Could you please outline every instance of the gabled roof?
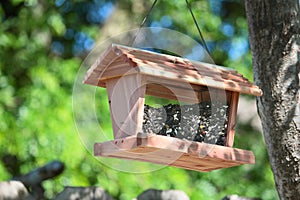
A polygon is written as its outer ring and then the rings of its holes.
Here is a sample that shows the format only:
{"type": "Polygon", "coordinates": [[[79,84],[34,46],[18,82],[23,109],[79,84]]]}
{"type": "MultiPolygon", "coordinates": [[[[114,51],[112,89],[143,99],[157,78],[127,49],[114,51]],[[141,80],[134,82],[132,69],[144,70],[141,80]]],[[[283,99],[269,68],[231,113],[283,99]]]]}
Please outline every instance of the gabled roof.
{"type": "Polygon", "coordinates": [[[105,81],[108,79],[120,77],[127,74],[140,73],[156,79],[165,79],[171,82],[187,82],[193,85],[205,86],[248,94],[251,94],[257,96],[261,96],[262,92],[260,88],[249,81],[235,70],[211,64],[189,60],[184,58],[163,54],[156,53],[144,50],[119,45],[113,44],[108,49],[100,55],[100,56],[88,71],[84,80],[84,83],[92,85],[105,87],[105,81]]]}

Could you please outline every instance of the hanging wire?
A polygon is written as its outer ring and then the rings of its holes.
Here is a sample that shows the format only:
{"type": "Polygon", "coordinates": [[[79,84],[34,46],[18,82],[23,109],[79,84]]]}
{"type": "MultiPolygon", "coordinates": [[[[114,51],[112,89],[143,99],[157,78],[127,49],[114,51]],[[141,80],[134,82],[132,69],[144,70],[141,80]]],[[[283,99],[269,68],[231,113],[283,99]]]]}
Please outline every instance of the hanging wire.
{"type": "Polygon", "coordinates": [[[147,14],[144,18],[140,26],[141,29],[143,27],[145,23],[152,11],[156,4],[158,0],[155,0],[152,5],[148,12],[147,13],[147,14]]]}
{"type": "Polygon", "coordinates": [[[136,39],[139,34],[142,27],[143,27],[151,13],[156,4],[158,0],[154,0],[154,1],[151,7],[148,11],[141,24],[132,42],[132,46],[133,45],[136,39]]]}
{"type": "MultiPolygon", "coordinates": [[[[192,10],[191,5],[188,0],[185,0],[186,2],[187,7],[189,10],[197,29],[202,43],[205,49],[209,55],[213,62],[213,60],[214,60],[211,53],[210,52],[207,45],[202,33],[196,19],[192,10]]],[[[153,4],[152,5],[148,11],[141,24],[137,32],[134,37],[133,41],[132,42],[132,46],[136,40],[136,39],[140,32],[142,27],[143,27],[150,15],[158,0],[154,0],[153,4]]]]}
{"type": "Polygon", "coordinates": [[[203,44],[205,49],[213,61],[213,59],[212,54],[210,52],[208,48],[204,38],[201,31],[196,19],[193,13],[190,3],[189,4],[188,0],[185,0],[188,8],[190,12],[193,19],[195,25],[196,25],[198,32],[200,36],[201,41],[202,39],[202,44],[203,44]]]}

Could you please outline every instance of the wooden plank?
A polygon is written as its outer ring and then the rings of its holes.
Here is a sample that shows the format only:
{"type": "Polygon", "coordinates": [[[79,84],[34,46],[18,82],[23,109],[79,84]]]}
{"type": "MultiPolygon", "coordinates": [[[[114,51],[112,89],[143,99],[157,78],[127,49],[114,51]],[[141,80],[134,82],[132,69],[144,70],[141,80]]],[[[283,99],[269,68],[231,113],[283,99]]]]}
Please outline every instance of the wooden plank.
{"type": "Polygon", "coordinates": [[[182,102],[193,103],[197,103],[205,101],[216,101],[229,102],[231,95],[232,91],[221,90],[214,88],[208,88],[205,86],[201,86],[193,84],[187,83],[183,84],[177,80],[159,79],[153,76],[147,76],[147,88],[146,92],[147,94],[163,98],[173,99],[174,100],[178,100],[182,102]],[[172,91],[168,90],[171,89],[172,91]]]}
{"type": "Polygon", "coordinates": [[[222,81],[226,79],[237,82],[241,82],[241,83],[246,85],[247,86],[252,86],[253,84],[249,82],[248,81],[248,80],[241,75],[236,74],[232,73],[228,73],[227,74],[225,70],[222,71],[218,70],[217,71],[212,69],[214,68],[209,68],[205,66],[205,63],[203,63],[199,66],[200,65],[188,65],[184,63],[178,63],[177,61],[173,61],[176,63],[163,61],[156,58],[146,57],[146,58],[142,56],[138,58],[130,55],[127,55],[131,57],[133,61],[137,63],[137,65],[145,65],[143,64],[152,65],[157,65],[161,66],[167,70],[170,69],[174,69],[180,73],[186,73],[186,71],[191,72],[191,75],[197,74],[201,74],[202,77],[205,76],[213,78],[222,81]]]}
{"type": "Polygon", "coordinates": [[[173,151],[178,151],[190,154],[190,155],[206,157],[206,156],[216,158],[223,160],[227,160],[228,159],[232,161],[243,162],[247,162],[249,154],[248,156],[249,151],[240,150],[240,149],[226,147],[222,146],[196,142],[186,140],[182,140],[177,138],[154,135],[153,136],[149,136],[143,144],[148,147],[157,147],[166,149],[170,149],[173,151]]]}
{"type": "Polygon", "coordinates": [[[171,85],[163,85],[165,86],[158,84],[147,84],[146,93],[146,94],[158,97],[169,99],[176,100],[180,102],[193,103],[197,103],[205,101],[210,101],[210,98],[209,91],[196,91],[188,89],[183,89],[175,87],[171,85]]]}
{"type": "MultiPolygon", "coordinates": [[[[200,171],[205,171],[203,172],[210,171],[215,169],[219,169],[231,167],[240,165],[240,163],[233,163],[229,164],[225,162],[219,162],[212,160],[197,159],[193,162],[190,161],[194,158],[190,157],[189,159],[182,159],[180,157],[176,160],[166,157],[160,156],[155,156],[147,154],[140,153],[130,154],[130,152],[122,151],[124,152],[117,152],[119,153],[109,155],[108,157],[121,158],[125,159],[136,160],[146,162],[150,162],[163,165],[167,165],[186,169],[200,171]]],[[[187,156],[183,156],[181,157],[186,157],[187,156]]]]}
{"type": "MultiPolygon", "coordinates": [[[[123,59],[119,60],[120,59],[116,59],[109,67],[105,68],[97,68],[93,71],[96,73],[100,73],[99,74],[104,72],[108,70],[112,70],[123,67],[127,67],[131,69],[133,67],[130,67],[128,63],[124,62],[123,59]]],[[[102,77],[105,78],[107,77],[102,77]]]]}
{"type": "MultiPolygon", "coordinates": [[[[173,73],[173,76],[180,80],[181,79],[186,80],[184,81],[190,82],[195,81],[195,84],[205,85],[209,85],[210,82],[217,82],[218,88],[222,89],[226,89],[231,90],[229,89],[235,85],[236,85],[236,82],[235,82],[231,79],[226,80],[222,79],[221,74],[218,74],[209,72],[205,73],[200,70],[199,71],[195,70],[189,70],[177,68],[166,68],[163,66],[158,64],[154,64],[156,65],[152,65],[158,70],[158,72],[162,75],[166,72],[173,73]],[[163,71],[165,72],[161,72],[162,71],[163,71]],[[227,87],[228,87],[230,88],[226,88],[227,87]]],[[[253,84],[247,82],[247,83],[238,82],[241,87],[249,87],[253,84]]],[[[153,72],[153,71],[154,70],[150,71],[153,72]]],[[[253,88],[256,89],[256,87],[253,88]]]]}
{"type": "Polygon", "coordinates": [[[135,136],[130,136],[126,138],[118,139],[102,143],[96,143],[94,147],[94,152],[95,156],[101,156],[119,158],[134,160],[178,167],[186,169],[206,172],[207,171],[241,165],[242,164],[255,164],[255,159],[253,153],[249,151],[233,148],[183,140],[164,136],[154,135],[149,135],[148,137],[142,138],[135,136]]]}
{"type": "Polygon", "coordinates": [[[250,87],[247,85],[241,83],[237,83],[233,81],[229,80],[225,80],[223,81],[210,77],[204,77],[194,72],[190,72],[179,74],[175,71],[174,70],[170,71],[171,70],[167,71],[162,67],[157,65],[156,66],[144,65],[143,66],[139,66],[140,73],[152,76],[157,77],[157,79],[173,79],[178,81],[179,82],[183,82],[200,85],[226,90],[238,92],[260,96],[262,95],[262,91],[259,89],[255,87],[250,87]]]}
{"type": "Polygon", "coordinates": [[[173,151],[166,149],[162,150],[158,148],[147,147],[138,148],[129,150],[116,153],[114,153],[114,157],[124,157],[133,159],[137,160],[150,161],[158,164],[162,164],[176,166],[182,166],[180,167],[186,166],[191,167],[195,166],[199,167],[199,166],[207,168],[221,168],[234,166],[241,164],[238,162],[231,162],[225,161],[220,159],[207,157],[201,157],[185,153],[173,151]]]}
{"type": "Polygon", "coordinates": [[[91,81],[89,80],[90,74],[92,74],[95,69],[104,68],[109,65],[109,63],[113,62],[114,60],[115,52],[113,50],[113,45],[111,45],[103,52],[95,62],[90,68],[87,73],[84,79],[83,83],[91,84],[91,81]]]}
{"type": "Polygon", "coordinates": [[[180,71],[186,70],[200,72],[204,76],[220,77],[222,79],[220,80],[227,79],[237,82],[240,82],[249,86],[258,87],[251,83],[245,78],[240,74],[238,74],[236,70],[233,70],[229,68],[222,67],[207,63],[199,62],[191,62],[188,60],[177,57],[165,58],[166,54],[152,54],[152,52],[147,53],[145,52],[139,53],[135,50],[133,51],[127,52],[127,56],[129,57],[139,65],[147,64],[152,65],[162,65],[165,67],[170,67],[180,71]]]}
{"type": "Polygon", "coordinates": [[[185,89],[197,91],[207,91],[208,89],[208,87],[207,86],[194,84],[188,82],[184,82],[174,79],[161,79],[155,76],[149,76],[151,75],[147,76],[146,77],[147,84],[158,84],[162,85],[171,86],[181,89],[185,89]]]}
{"type": "Polygon", "coordinates": [[[106,81],[110,79],[120,78],[122,76],[137,74],[139,70],[137,69],[139,68],[134,68],[130,67],[127,63],[122,63],[113,67],[105,68],[102,69],[102,71],[96,70],[94,70],[94,72],[90,74],[88,79],[83,83],[88,84],[89,84],[102,87],[106,87],[106,81]]]}
{"type": "Polygon", "coordinates": [[[138,74],[124,76],[118,79],[109,79],[106,83],[109,102],[110,107],[110,111],[113,128],[114,135],[114,139],[126,137],[129,135],[135,135],[139,132],[142,132],[142,128],[144,105],[144,99],[146,87],[143,81],[142,75],[138,74]]]}
{"type": "Polygon", "coordinates": [[[194,66],[194,65],[211,70],[218,72],[236,74],[237,76],[241,76],[241,75],[237,73],[237,71],[233,69],[215,65],[213,64],[196,61],[192,61],[185,58],[164,54],[154,52],[145,50],[130,48],[131,47],[120,46],[121,49],[128,49],[122,53],[129,55],[133,55],[133,57],[144,58],[147,60],[160,60],[166,62],[183,64],[187,66],[194,66]]]}
{"type": "Polygon", "coordinates": [[[106,80],[117,78],[119,78],[119,77],[138,73],[137,68],[131,68],[123,64],[124,65],[119,66],[116,68],[111,69],[110,67],[109,69],[102,71],[93,71],[95,72],[91,74],[89,78],[89,79],[84,83],[94,85],[96,86],[105,87],[105,84],[106,80]]]}
{"type": "Polygon", "coordinates": [[[230,103],[229,109],[228,121],[227,134],[226,141],[225,145],[229,147],[232,147],[234,142],[235,127],[236,123],[236,118],[238,106],[239,94],[238,92],[233,92],[230,103]]]}
{"type": "Polygon", "coordinates": [[[101,76],[102,77],[98,80],[105,82],[107,80],[114,78],[118,78],[120,77],[138,73],[138,69],[136,68],[130,68],[130,67],[123,64],[121,65],[120,65],[116,68],[105,70],[101,76]]]}

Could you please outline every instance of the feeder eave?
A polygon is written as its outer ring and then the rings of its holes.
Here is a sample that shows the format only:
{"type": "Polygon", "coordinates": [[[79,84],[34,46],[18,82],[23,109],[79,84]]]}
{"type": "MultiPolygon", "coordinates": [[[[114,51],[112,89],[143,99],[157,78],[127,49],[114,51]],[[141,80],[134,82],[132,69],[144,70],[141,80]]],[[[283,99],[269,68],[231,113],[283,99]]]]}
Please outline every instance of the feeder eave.
{"type": "Polygon", "coordinates": [[[262,90],[240,74],[235,70],[219,66],[212,64],[195,61],[190,61],[184,58],[152,52],[120,45],[112,44],[99,57],[89,70],[84,80],[84,83],[98,86],[105,87],[104,81],[112,78],[116,78],[133,73],[140,73],[144,75],[170,80],[215,88],[257,96],[262,96],[262,90]]]}
{"type": "Polygon", "coordinates": [[[103,85],[100,82],[103,80],[105,80],[123,75],[119,72],[112,75],[108,74],[110,75],[105,74],[106,71],[111,70],[114,68],[114,71],[121,70],[121,72],[124,68],[124,66],[132,67],[136,64],[130,61],[121,51],[120,53],[119,47],[120,45],[111,44],[96,60],[89,69],[86,74],[82,83],[97,86],[103,85]]]}
{"type": "Polygon", "coordinates": [[[173,83],[178,85],[178,82],[182,82],[184,84],[191,84],[196,85],[205,86],[218,89],[223,90],[242,93],[244,94],[248,94],[256,96],[262,96],[262,90],[256,86],[252,84],[237,83],[231,80],[219,80],[212,77],[207,76],[203,76],[200,74],[193,72],[192,73],[186,72],[184,73],[173,70],[165,70],[164,68],[153,65],[140,64],[138,67],[140,73],[146,76],[153,77],[150,79],[158,79],[156,80],[162,79],[169,80],[171,85],[173,83]]]}

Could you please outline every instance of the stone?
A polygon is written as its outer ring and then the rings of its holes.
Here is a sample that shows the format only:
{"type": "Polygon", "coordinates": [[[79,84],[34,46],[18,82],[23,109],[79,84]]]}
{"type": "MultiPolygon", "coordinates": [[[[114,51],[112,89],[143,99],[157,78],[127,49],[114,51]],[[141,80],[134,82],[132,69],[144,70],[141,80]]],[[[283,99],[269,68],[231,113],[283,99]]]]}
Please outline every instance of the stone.
{"type": "Polygon", "coordinates": [[[109,195],[103,188],[97,187],[64,187],[66,188],[53,199],[54,200],[113,200],[112,196],[109,195]]]}
{"type": "Polygon", "coordinates": [[[0,182],[0,199],[3,200],[21,200],[19,199],[26,200],[34,200],[33,196],[31,196],[26,188],[21,181],[7,181],[5,182],[0,182]]]}
{"type": "Polygon", "coordinates": [[[261,198],[257,198],[245,197],[240,196],[233,194],[235,195],[228,195],[221,199],[224,200],[263,200],[261,198]]]}
{"type": "Polygon", "coordinates": [[[178,190],[162,190],[152,189],[148,189],[139,195],[136,199],[139,200],[188,200],[190,199],[185,192],[178,190]]]}

